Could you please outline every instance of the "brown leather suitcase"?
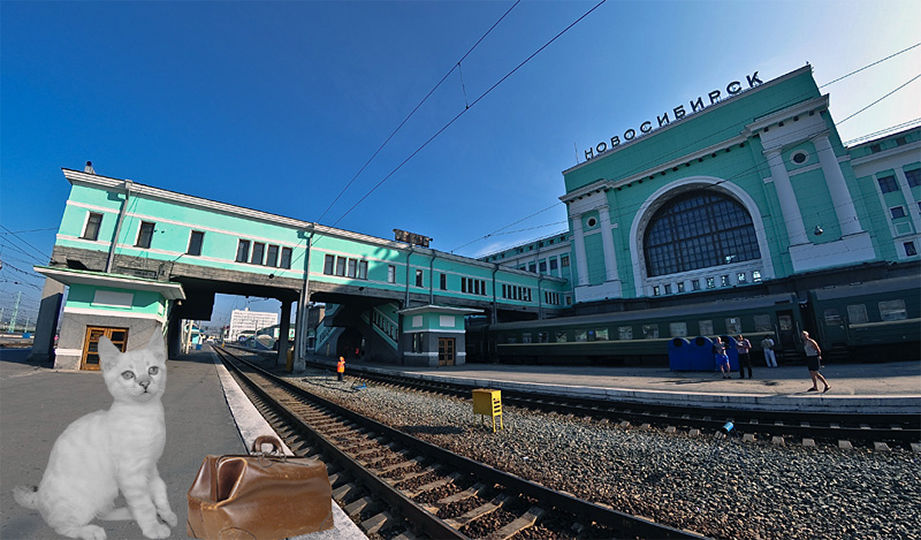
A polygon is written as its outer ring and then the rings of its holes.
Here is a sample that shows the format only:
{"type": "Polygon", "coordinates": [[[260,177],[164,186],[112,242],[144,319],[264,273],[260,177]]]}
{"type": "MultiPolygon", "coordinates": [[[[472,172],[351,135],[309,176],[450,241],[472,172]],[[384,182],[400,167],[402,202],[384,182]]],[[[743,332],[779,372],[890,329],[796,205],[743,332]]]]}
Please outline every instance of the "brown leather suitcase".
{"type": "Polygon", "coordinates": [[[247,539],[274,540],[333,528],[331,489],[325,464],[319,460],[280,456],[281,443],[274,436],[259,436],[253,444],[253,455],[206,456],[188,493],[188,510],[187,533],[189,537],[213,540],[247,539]],[[263,443],[272,444],[276,455],[264,454],[258,451],[263,443]]]}

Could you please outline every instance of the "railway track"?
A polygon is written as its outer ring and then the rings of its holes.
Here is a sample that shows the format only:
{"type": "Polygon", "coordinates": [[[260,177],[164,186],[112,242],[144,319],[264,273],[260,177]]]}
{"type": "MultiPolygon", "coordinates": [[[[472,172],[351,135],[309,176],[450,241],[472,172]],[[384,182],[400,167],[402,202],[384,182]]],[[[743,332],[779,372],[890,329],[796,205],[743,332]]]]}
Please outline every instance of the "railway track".
{"type": "Polygon", "coordinates": [[[567,493],[553,490],[451,452],[358,414],[312,394],[219,347],[214,348],[261,412],[296,454],[317,457],[327,463],[335,500],[369,536],[380,538],[598,538],[703,538],[693,533],[673,528],[579,499],[567,493]]]}
{"type": "MultiPolygon", "coordinates": [[[[541,411],[604,418],[613,423],[629,422],[633,425],[648,425],[664,429],[673,428],[707,430],[713,432],[722,431],[728,422],[732,423],[734,432],[748,434],[761,439],[772,440],[776,437],[792,440],[810,439],[814,442],[837,444],[843,441],[872,446],[881,443],[905,446],[921,443],[921,418],[916,414],[863,414],[775,411],[644,404],[546,394],[527,393],[502,390],[503,404],[541,411]]],[[[350,375],[366,381],[469,399],[473,385],[464,385],[368,371],[352,365],[349,369],[350,375]]],[[[327,369],[326,365],[318,364],[314,366],[327,369]]]]}

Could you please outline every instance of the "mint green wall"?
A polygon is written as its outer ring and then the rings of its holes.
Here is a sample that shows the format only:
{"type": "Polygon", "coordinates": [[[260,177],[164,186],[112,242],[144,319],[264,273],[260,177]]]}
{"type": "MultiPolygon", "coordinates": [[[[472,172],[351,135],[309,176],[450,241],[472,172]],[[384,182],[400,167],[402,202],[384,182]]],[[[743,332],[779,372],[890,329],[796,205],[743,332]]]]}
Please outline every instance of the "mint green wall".
{"type": "Polygon", "coordinates": [[[791,176],[791,181],[797,200],[807,236],[812,243],[819,244],[840,240],[841,231],[826,183],[824,175],[821,169],[815,169],[805,173],[791,176]],[[820,225],[824,232],[819,237],[813,234],[816,225],[820,225]]]}
{"type": "Polygon", "coordinates": [[[423,312],[425,313],[409,314],[402,315],[403,319],[403,333],[410,333],[422,331],[465,331],[465,322],[463,314],[457,314],[433,312],[423,312]],[[447,326],[442,326],[441,321],[442,316],[450,318],[454,324],[447,326]],[[421,326],[415,326],[414,323],[417,317],[421,318],[421,326]]]}
{"type": "Polygon", "coordinates": [[[66,307],[117,312],[131,312],[165,316],[165,306],[166,302],[160,294],[156,292],[104,287],[99,287],[88,285],[74,284],[69,286],[67,296],[66,307]],[[97,290],[103,290],[133,294],[133,300],[131,308],[123,308],[114,306],[95,304],[93,301],[97,290]]]}
{"type": "Polygon", "coordinates": [[[598,233],[585,236],[585,245],[588,273],[589,285],[596,285],[604,283],[606,275],[605,264],[602,241],[602,235],[598,233]]]}

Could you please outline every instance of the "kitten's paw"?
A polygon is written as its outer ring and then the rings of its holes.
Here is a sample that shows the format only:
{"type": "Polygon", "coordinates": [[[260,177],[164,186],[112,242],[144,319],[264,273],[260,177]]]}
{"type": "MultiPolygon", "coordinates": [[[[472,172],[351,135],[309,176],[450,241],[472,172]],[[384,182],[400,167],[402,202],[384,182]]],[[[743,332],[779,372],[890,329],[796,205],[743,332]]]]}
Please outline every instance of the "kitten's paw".
{"type": "Polygon", "coordinates": [[[162,511],[158,511],[159,517],[164,521],[171,527],[175,527],[178,523],[178,519],[175,513],[168,509],[162,511]]]}
{"type": "Polygon", "coordinates": [[[170,536],[171,532],[169,527],[161,523],[156,523],[155,525],[145,528],[142,531],[145,537],[157,539],[158,538],[166,538],[170,536]]]}
{"type": "Polygon", "coordinates": [[[57,531],[67,536],[84,540],[106,540],[106,535],[105,531],[102,527],[95,525],[86,525],[73,530],[65,532],[63,531],[57,531]]]}

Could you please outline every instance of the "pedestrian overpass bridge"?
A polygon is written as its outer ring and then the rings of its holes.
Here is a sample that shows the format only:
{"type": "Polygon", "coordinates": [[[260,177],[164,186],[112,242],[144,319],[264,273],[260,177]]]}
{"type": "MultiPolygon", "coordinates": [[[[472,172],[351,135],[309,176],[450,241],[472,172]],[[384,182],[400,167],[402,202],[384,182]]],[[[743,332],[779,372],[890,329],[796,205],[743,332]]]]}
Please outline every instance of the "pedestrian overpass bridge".
{"type": "Polygon", "coordinates": [[[55,366],[93,369],[96,339],[104,334],[118,344],[145,343],[154,329],[167,327],[169,344],[176,352],[181,319],[210,319],[216,293],[276,298],[282,302],[280,335],[286,336],[292,305],[297,302],[295,357],[302,366],[307,349],[307,307],[312,301],[336,304],[334,325],[360,327],[360,335],[382,360],[430,366],[450,352],[452,361],[463,362],[464,316],[482,314],[494,321],[553,316],[564,308],[571,290],[565,278],[537,274],[398,241],[384,239],[167,190],[127,180],[68,169],[62,170],[71,187],[49,265],[35,270],[47,276],[36,334],[35,356],[49,356],[64,287],[69,286],[56,353],[55,366]]]}

